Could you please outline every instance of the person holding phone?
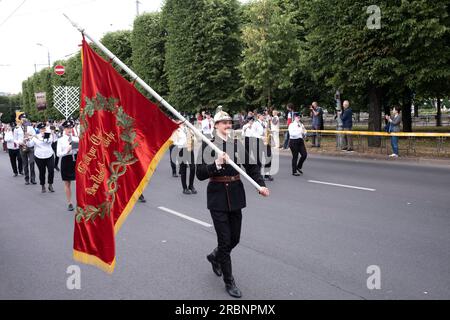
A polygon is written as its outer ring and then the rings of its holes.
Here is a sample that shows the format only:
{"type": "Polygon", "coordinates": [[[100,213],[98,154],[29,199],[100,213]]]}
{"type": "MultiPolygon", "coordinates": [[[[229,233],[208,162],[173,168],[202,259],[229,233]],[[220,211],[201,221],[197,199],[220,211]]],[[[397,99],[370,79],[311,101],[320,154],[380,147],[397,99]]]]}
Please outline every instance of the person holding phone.
{"type": "Polygon", "coordinates": [[[46,132],[46,126],[44,123],[40,123],[36,126],[40,133],[33,137],[30,143],[34,148],[34,158],[39,170],[39,176],[40,184],[42,188],[42,193],[46,193],[45,181],[46,175],[46,171],[48,171],[48,189],[50,192],[54,192],[53,186],[54,174],[54,154],[53,150],[51,146],[53,142],[53,138],[50,133],[51,132],[46,132]]]}
{"type": "Polygon", "coordinates": [[[76,174],[75,169],[76,162],[78,149],[79,137],[73,135],[74,122],[72,120],[68,120],[63,123],[63,135],[58,139],[57,146],[57,156],[61,158],[61,177],[64,182],[64,186],[68,205],[68,211],[74,211],[74,207],[71,199],[72,195],[71,188],[71,181],[75,181],[76,174]]]}

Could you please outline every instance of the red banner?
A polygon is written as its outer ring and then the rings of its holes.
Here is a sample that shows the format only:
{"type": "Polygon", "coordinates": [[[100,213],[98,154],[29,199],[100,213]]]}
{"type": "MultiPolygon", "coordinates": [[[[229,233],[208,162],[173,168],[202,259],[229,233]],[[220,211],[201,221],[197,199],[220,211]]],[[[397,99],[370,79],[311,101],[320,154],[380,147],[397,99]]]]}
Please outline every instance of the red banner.
{"type": "Polygon", "coordinates": [[[77,203],[74,236],[74,259],[83,263],[94,265],[109,273],[114,272],[115,262],[115,236],[149,181],[160,159],[171,144],[170,137],[177,125],[139,92],[114,69],[111,64],[103,59],[83,40],[82,55],[83,62],[80,119],[81,128],[79,148],[76,166],[76,191],[77,203]]]}

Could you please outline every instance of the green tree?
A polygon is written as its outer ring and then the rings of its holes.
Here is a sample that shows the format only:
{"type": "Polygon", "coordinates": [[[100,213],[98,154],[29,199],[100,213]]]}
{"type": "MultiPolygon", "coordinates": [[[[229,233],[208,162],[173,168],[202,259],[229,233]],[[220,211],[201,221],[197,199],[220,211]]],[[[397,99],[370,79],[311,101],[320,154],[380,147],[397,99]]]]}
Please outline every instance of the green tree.
{"type": "Polygon", "coordinates": [[[205,106],[212,107],[223,104],[229,107],[238,103],[239,73],[237,69],[240,59],[241,48],[239,38],[239,21],[238,4],[236,0],[201,0],[195,1],[167,0],[163,8],[163,19],[167,33],[165,69],[167,73],[169,88],[169,100],[176,108],[186,111],[195,110],[205,106]]]}
{"type": "Polygon", "coordinates": [[[135,19],[131,40],[132,52],[133,70],[160,95],[164,98],[168,93],[168,85],[166,75],[164,71],[165,59],[165,52],[166,32],[162,23],[162,13],[157,12],[153,13],[148,13],[140,15],[135,19]]]}
{"type": "MultiPolygon", "coordinates": [[[[382,105],[403,104],[404,130],[411,131],[410,107],[413,92],[428,80],[430,72],[449,68],[443,64],[442,56],[448,54],[438,51],[443,48],[438,44],[435,51],[432,42],[445,40],[445,33],[439,25],[445,18],[444,1],[431,2],[422,0],[400,1],[379,1],[377,4],[381,10],[381,28],[369,28],[367,22],[370,17],[366,10],[372,3],[371,1],[329,0],[318,0],[307,4],[308,17],[306,25],[308,33],[307,38],[309,44],[308,59],[314,68],[315,76],[331,87],[340,88],[357,96],[367,96],[369,108],[369,131],[381,131],[381,117],[382,105]]],[[[369,139],[370,146],[379,146],[379,139],[369,139]]],[[[436,72],[431,72],[431,78],[436,77],[436,72]]]]}
{"type": "Polygon", "coordinates": [[[245,46],[243,52],[243,60],[240,66],[244,83],[251,86],[261,93],[260,102],[266,102],[268,107],[272,105],[273,96],[276,89],[283,89],[291,87],[293,77],[299,65],[300,49],[300,43],[297,38],[298,34],[298,27],[294,22],[292,12],[282,12],[274,0],[261,0],[253,3],[249,8],[248,12],[250,23],[243,28],[243,41],[245,46]]]}
{"type": "MultiPolygon", "coordinates": [[[[126,65],[130,67],[132,66],[132,52],[131,39],[132,35],[131,31],[127,30],[118,30],[120,31],[109,32],[104,35],[100,40],[102,44],[126,65]]],[[[93,44],[93,48],[107,61],[110,59],[93,44]]],[[[128,77],[126,73],[119,68],[116,64],[113,64],[114,68],[125,77],[128,77]]]]}

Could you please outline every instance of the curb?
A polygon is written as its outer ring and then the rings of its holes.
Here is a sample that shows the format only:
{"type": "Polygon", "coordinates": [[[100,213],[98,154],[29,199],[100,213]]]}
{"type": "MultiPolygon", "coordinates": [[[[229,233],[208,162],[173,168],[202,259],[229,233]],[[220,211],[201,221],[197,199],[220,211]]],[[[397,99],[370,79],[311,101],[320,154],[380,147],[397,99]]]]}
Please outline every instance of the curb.
{"type": "MultiPolygon", "coordinates": [[[[389,163],[419,164],[424,165],[450,166],[450,159],[438,159],[418,157],[404,157],[400,156],[399,158],[389,158],[388,155],[376,154],[364,154],[356,152],[344,152],[322,151],[312,150],[307,148],[308,156],[328,157],[346,159],[381,161],[389,163]]],[[[283,150],[279,149],[279,154],[285,156],[291,156],[290,150],[283,150]]]]}

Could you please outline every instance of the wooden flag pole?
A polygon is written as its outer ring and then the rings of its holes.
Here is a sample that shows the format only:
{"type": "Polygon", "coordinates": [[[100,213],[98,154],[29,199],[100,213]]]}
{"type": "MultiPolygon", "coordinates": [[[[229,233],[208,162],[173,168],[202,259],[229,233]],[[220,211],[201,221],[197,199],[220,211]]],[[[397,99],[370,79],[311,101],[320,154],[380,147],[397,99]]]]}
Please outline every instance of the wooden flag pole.
{"type": "MultiPolygon", "coordinates": [[[[71,23],[74,27],[90,40],[113,61],[135,81],[138,83],[148,92],[161,104],[186,125],[209,146],[218,154],[221,154],[223,152],[204,135],[175,109],[147,84],[139,77],[127,66],[117,57],[102,44],[97,40],[92,37],[87,33],[85,29],[81,27],[67,16],[66,14],[63,14],[71,23]]],[[[259,191],[263,188],[257,183],[239,166],[230,158],[227,162],[229,164],[235,169],[244,177],[259,191]]]]}

